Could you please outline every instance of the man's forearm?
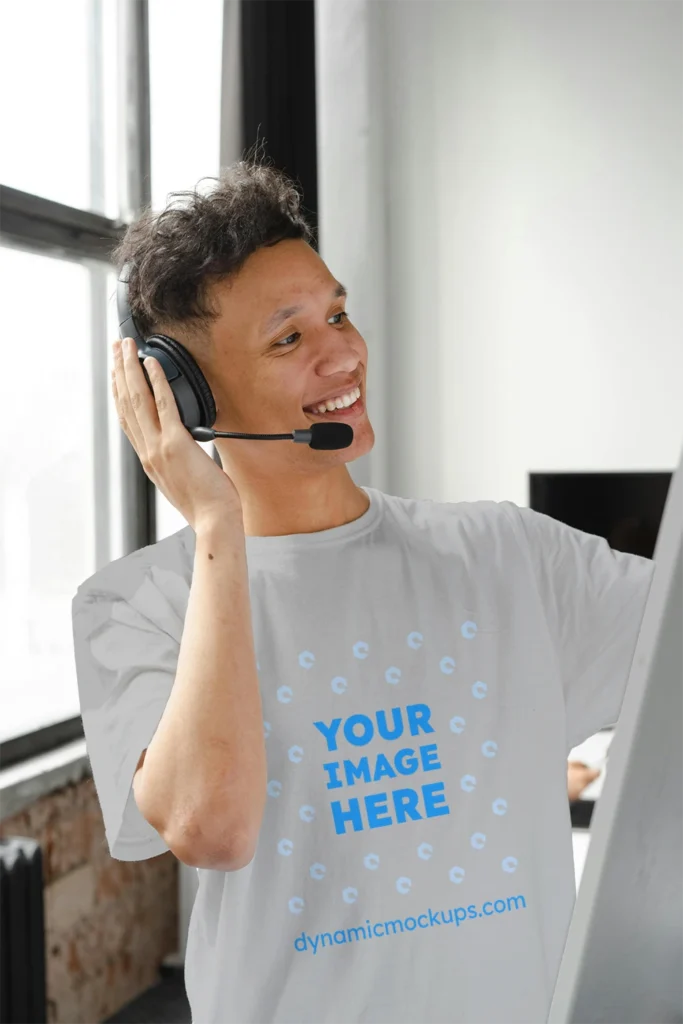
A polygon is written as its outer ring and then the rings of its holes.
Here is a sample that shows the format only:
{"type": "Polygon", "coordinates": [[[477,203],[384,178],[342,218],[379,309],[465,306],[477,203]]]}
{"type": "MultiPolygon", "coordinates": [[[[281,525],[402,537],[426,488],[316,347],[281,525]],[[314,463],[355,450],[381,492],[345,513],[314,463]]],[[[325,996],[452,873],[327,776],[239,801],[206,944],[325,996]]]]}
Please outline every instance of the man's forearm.
{"type": "Polygon", "coordinates": [[[174,685],[158,728],[148,748],[136,797],[141,810],[182,861],[230,869],[249,862],[257,841],[266,797],[266,762],[261,705],[254,647],[243,522],[235,519],[205,524],[197,527],[194,570],[174,685]]]}

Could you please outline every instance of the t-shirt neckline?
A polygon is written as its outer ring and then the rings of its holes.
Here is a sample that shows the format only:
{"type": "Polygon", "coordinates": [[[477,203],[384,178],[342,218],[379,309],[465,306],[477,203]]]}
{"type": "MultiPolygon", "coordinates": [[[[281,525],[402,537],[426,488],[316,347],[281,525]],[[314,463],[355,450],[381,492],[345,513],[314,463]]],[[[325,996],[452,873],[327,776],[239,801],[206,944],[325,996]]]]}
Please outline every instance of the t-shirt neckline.
{"type": "Polygon", "coordinates": [[[247,557],[263,554],[271,555],[275,553],[301,551],[335,544],[357,538],[375,528],[382,515],[382,503],[381,492],[371,487],[361,486],[362,490],[368,495],[370,502],[368,509],[358,518],[342,525],[319,531],[276,536],[245,536],[247,557]]]}

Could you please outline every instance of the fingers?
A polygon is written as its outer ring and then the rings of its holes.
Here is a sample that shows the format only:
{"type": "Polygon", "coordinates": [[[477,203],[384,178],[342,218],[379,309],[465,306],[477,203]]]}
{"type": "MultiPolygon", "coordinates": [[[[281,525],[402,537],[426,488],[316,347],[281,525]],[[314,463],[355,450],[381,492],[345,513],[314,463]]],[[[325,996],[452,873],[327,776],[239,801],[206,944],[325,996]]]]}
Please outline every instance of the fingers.
{"type": "Polygon", "coordinates": [[[159,362],[151,356],[147,358],[142,366],[134,341],[129,349],[125,343],[117,342],[113,344],[114,358],[114,368],[112,372],[112,389],[121,427],[136,451],[143,467],[148,476],[155,480],[154,460],[166,449],[178,430],[184,431],[175,396],[159,362]]]}
{"type": "Polygon", "coordinates": [[[130,405],[123,364],[123,357],[121,349],[121,341],[117,340],[112,345],[113,360],[112,377],[112,391],[121,428],[133,446],[136,447],[136,441],[133,433],[128,424],[128,413],[130,409],[130,405]]]}
{"type": "Polygon", "coordinates": [[[593,779],[600,775],[600,769],[598,768],[590,767],[583,762],[577,761],[568,761],[568,769],[573,770],[577,776],[593,779]]]}
{"type": "Polygon", "coordinates": [[[152,386],[152,398],[156,406],[156,410],[162,433],[166,436],[172,436],[172,432],[183,426],[174,394],[168,380],[159,363],[154,357],[148,357],[144,362],[144,368],[148,375],[152,386]]]}
{"type": "Polygon", "coordinates": [[[123,362],[130,403],[136,422],[134,429],[140,437],[147,448],[156,443],[159,431],[159,424],[154,395],[145,378],[136,345],[133,341],[124,349],[123,362]]]}
{"type": "Polygon", "coordinates": [[[602,769],[590,767],[579,761],[568,761],[568,789],[570,801],[578,800],[580,796],[590,783],[600,776],[602,769]]]}
{"type": "MultiPolygon", "coordinates": [[[[141,377],[145,390],[150,392],[140,368],[136,349],[133,341],[133,352],[127,351],[126,342],[114,344],[114,375],[116,391],[116,402],[120,425],[136,451],[144,466],[147,461],[147,446],[145,438],[144,425],[141,421],[141,409],[145,404],[141,390],[136,381],[136,376],[141,377]]],[[[151,394],[149,400],[153,406],[151,394]]],[[[151,428],[147,426],[148,433],[151,428]]]]}

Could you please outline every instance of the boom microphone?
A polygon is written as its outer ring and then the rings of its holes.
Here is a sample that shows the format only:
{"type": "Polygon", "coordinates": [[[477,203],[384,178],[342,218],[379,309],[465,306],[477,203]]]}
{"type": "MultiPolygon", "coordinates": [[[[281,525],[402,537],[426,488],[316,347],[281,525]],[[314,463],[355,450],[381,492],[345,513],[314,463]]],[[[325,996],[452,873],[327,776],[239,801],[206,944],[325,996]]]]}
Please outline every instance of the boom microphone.
{"type": "Polygon", "coordinates": [[[317,450],[331,450],[342,449],[350,446],[353,440],[353,429],[349,424],[339,423],[313,423],[310,429],[296,429],[289,433],[266,434],[243,433],[218,431],[211,428],[198,426],[191,429],[190,432],[195,440],[202,442],[210,441],[217,437],[245,439],[273,440],[284,439],[292,440],[297,443],[304,443],[317,450]]]}

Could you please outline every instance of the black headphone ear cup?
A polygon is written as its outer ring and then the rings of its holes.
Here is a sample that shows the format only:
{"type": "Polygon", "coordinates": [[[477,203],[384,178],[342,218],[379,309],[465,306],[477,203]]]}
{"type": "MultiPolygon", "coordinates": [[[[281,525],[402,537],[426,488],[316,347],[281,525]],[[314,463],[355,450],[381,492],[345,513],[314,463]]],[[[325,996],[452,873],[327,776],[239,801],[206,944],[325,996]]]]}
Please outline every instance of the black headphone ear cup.
{"type": "Polygon", "coordinates": [[[167,335],[155,334],[147,338],[142,353],[157,357],[162,353],[161,363],[174,393],[182,422],[189,429],[199,426],[212,428],[217,414],[215,402],[209,386],[197,363],[184,346],[167,335]]]}

